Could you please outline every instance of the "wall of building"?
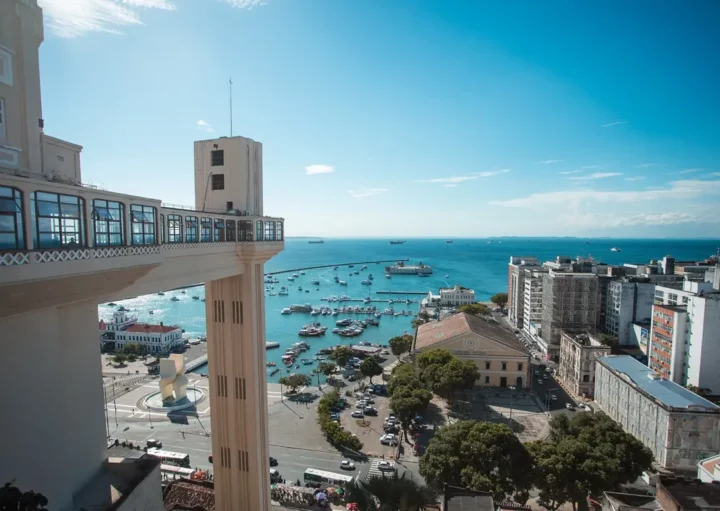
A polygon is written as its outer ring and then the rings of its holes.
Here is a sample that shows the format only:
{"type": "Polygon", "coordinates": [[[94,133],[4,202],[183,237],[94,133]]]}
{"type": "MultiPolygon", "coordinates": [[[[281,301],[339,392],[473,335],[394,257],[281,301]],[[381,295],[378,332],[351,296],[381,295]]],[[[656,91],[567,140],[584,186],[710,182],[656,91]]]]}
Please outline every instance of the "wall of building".
{"type": "Polygon", "coordinates": [[[139,483],[126,498],[117,509],[117,511],[162,511],[164,508],[162,490],[162,483],[160,465],[159,465],[139,483]]]}
{"type": "Polygon", "coordinates": [[[720,394],[720,297],[707,298],[698,296],[692,298],[688,308],[691,331],[687,353],[687,383],[710,390],[712,394],[720,394]]]}
{"type": "Polygon", "coordinates": [[[79,184],[82,182],[80,159],[80,154],[83,147],[44,135],[43,138],[43,173],[70,179],[79,184]]]}
{"type": "Polygon", "coordinates": [[[4,413],[0,414],[0,451],[5,462],[0,463],[0,481],[14,481],[19,488],[41,492],[48,498],[53,509],[63,510],[71,506],[73,492],[78,491],[97,471],[105,457],[106,430],[103,414],[103,393],[99,344],[97,340],[97,305],[86,302],[0,319],[0,330],[3,334],[0,344],[0,358],[3,362],[3,370],[0,374],[0,386],[4,389],[3,398],[4,413]]]}

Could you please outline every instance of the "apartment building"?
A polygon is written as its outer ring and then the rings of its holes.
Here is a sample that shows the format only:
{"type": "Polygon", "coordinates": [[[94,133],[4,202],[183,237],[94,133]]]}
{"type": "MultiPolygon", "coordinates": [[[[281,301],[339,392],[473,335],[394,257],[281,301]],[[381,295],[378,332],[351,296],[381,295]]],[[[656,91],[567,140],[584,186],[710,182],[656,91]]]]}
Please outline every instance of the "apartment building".
{"type": "Polygon", "coordinates": [[[530,268],[536,268],[540,266],[536,257],[511,256],[508,268],[508,316],[511,322],[516,328],[520,329],[524,328],[524,280],[525,274],[524,270],[530,268]]]}
{"type": "Polygon", "coordinates": [[[142,469],[136,460],[108,461],[98,330],[98,304],[205,282],[210,395],[213,418],[214,479],[217,510],[270,510],[263,281],[264,263],[284,248],[284,219],[264,216],[262,196],[262,144],[244,137],[217,138],[194,143],[195,205],[182,208],[164,205],[159,199],[112,192],[82,185],[80,146],[46,136],[43,129],[38,50],[43,40],[43,15],[35,0],[4,0],[0,2],[0,107],[3,111],[0,138],[0,284],[0,360],[4,361],[0,381],[7,391],[3,396],[0,479],[47,496],[52,509],[162,509],[162,499],[135,499],[146,488],[159,488],[159,471],[142,469]],[[139,475],[116,487],[118,470],[129,474],[135,466],[139,475]]]}
{"type": "Polygon", "coordinates": [[[542,268],[537,268],[531,269],[529,268],[524,270],[524,294],[523,298],[524,304],[524,313],[523,330],[531,337],[537,335],[540,330],[542,318],[543,281],[543,277],[549,270],[542,268]]]}
{"type": "Polygon", "coordinates": [[[603,344],[597,335],[589,332],[577,333],[562,331],[561,336],[558,376],[569,390],[578,396],[592,397],[594,392],[596,363],[596,359],[609,355],[612,348],[603,344]]]}
{"type": "Polygon", "coordinates": [[[720,291],[714,290],[711,283],[685,280],[682,290],[660,286],[656,286],[650,340],[649,365],[680,385],[692,385],[706,390],[713,394],[720,394],[720,373],[717,369],[720,365],[720,291]]]}
{"type": "Polygon", "coordinates": [[[543,292],[541,334],[542,343],[540,345],[550,359],[557,361],[559,357],[561,331],[577,332],[594,331],[597,322],[598,296],[598,279],[596,274],[588,273],[559,272],[552,270],[543,275],[543,292]]]}
{"type": "Polygon", "coordinates": [[[720,452],[720,407],[677,384],[668,380],[630,356],[610,355],[597,360],[594,400],[608,416],[623,426],[624,430],[635,437],[653,452],[655,462],[665,469],[696,472],[697,462],[720,452]]]}
{"type": "Polygon", "coordinates": [[[604,327],[606,332],[617,337],[619,346],[632,344],[632,323],[645,321],[651,318],[655,286],[646,278],[627,277],[609,282],[607,288],[606,315],[604,327]]]}

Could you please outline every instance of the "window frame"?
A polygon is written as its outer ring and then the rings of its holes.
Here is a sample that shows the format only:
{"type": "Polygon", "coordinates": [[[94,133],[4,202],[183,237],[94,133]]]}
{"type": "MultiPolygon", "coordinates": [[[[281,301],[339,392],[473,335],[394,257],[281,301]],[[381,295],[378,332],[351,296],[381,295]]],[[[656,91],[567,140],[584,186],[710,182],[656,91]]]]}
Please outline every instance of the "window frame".
{"type": "Polygon", "coordinates": [[[125,246],[125,206],[122,202],[103,199],[93,199],[91,215],[93,240],[93,246],[106,247],[125,246]],[[98,241],[100,236],[106,236],[108,240],[104,243],[98,241]],[[111,242],[112,237],[119,237],[119,242],[111,242]],[[118,231],[112,231],[110,226],[118,226],[118,231]],[[103,210],[107,213],[105,217],[98,213],[103,210]],[[105,231],[98,230],[98,227],[104,225],[105,231]],[[112,217],[111,211],[116,212],[117,218],[112,217]],[[104,207],[101,203],[105,203],[104,207]]]}
{"type": "Polygon", "coordinates": [[[197,243],[199,234],[199,225],[198,216],[188,216],[184,217],[185,225],[185,243],[197,243]]]}
{"type": "Polygon", "coordinates": [[[256,221],[255,230],[255,241],[263,241],[264,228],[264,224],[262,220],[258,220],[256,221]]]}
{"type": "Polygon", "coordinates": [[[274,241],[275,239],[275,222],[273,221],[265,221],[264,229],[264,237],[265,241],[274,241]]]}
{"type": "MultiPolygon", "coordinates": [[[[157,228],[157,208],[140,204],[130,204],[131,234],[131,245],[158,245],[157,228]],[[141,227],[140,231],[136,232],[137,226],[141,227]],[[152,214],[151,218],[146,215],[152,214]],[[136,241],[139,239],[143,241],[136,241]]],[[[165,217],[161,213],[160,217],[165,217]]]]}
{"type": "Polygon", "coordinates": [[[200,222],[200,242],[211,242],[213,234],[213,225],[211,217],[201,217],[200,222]]]}
{"type": "Polygon", "coordinates": [[[276,241],[284,241],[283,225],[283,221],[277,221],[276,224],[276,241]]]}
{"type": "Polygon", "coordinates": [[[253,222],[249,220],[238,220],[238,232],[237,230],[238,237],[238,241],[253,241],[254,236],[253,229],[253,222]]]}
{"type": "MultiPolygon", "coordinates": [[[[8,195],[0,194],[0,217],[11,217],[13,225],[14,231],[10,231],[0,230],[0,234],[14,234],[15,247],[0,248],[0,250],[22,250],[26,249],[24,226],[23,192],[15,187],[4,186],[0,186],[0,192],[4,190],[8,190],[8,195]],[[8,205],[14,203],[14,212],[10,211],[10,207],[6,210],[2,209],[2,203],[8,200],[8,205]]],[[[0,229],[2,229],[2,224],[0,224],[0,229]]]]}
{"type": "Polygon", "coordinates": [[[85,200],[81,197],[72,195],[36,190],[31,193],[31,200],[33,220],[33,235],[34,247],[38,249],[59,249],[86,248],[85,217],[85,200]],[[59,235],[59,246],[47,246],[41,239],[43,234],[59,235]],[[58,216],[41,214],[41,203],[47,205],[51,204],[57,206],[58,216]],[[78,216],[69,216],[63,213],[63,204],[68,208],[72,206],[77,208],[78,216]],[[42,218],[50,220],[51,230],[40,230],[42,218]],[[57,197],[57,201],[51,201],[46,198],[38,200],[38,194],[57,197]],[[68,223],[75,223],[76,230],[68,230],[68,223]],[[63,241],[68,236],[76,241],[63,241]]]}
{"type": "Polygon", "coordinates": [[[213,241],[218,242],[225,241],[225,220],[217,218],[213,218],[213,241]]]}
{"type": "Polygon", "coordinates": [[[236,226],[237,224],[235,220],[226,220],[225,236],[226,241],[234,242],[237,241],[237,230],[236,226]]]}
{"type": "Polygon", "coordinates": [[[4,48],[0,47],[0,60],[4,60],[3,71],[0,75],[0,83],[6,84],[7,86],[12,87],[14,83],[13,74],[13,53],[4,48]]]}
{"type": "Polygon", "coordinates": [[[182,215],[176,214],[167,214],[167,243],[172,244],[183,243],[183,219],[182,215]]]}
{"type": "Polygon", "coordinates": [[[213,173],[211,176],[211,190],[224,190],[225,188],[224,174],[218,173],[213,173]],[[220,181],[216,183],[216,178],[220,181]]]}
{"type": "Polygon", "coordinates": [[[222,149],[213,149],[215,150],[211,150],[211,167],[224,166],[224,150],[222,149]],[[217,163],[216,156],[219,156],[219,163],[217,163]]]}

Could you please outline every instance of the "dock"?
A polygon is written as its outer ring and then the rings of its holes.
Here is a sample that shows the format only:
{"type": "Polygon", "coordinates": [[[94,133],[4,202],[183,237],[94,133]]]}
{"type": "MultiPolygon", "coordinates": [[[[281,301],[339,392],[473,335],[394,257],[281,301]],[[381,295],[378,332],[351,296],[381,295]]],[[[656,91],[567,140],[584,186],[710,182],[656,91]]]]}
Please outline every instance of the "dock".
{"type": "Polygon", "coordinates": [[[277,275],[287,273],[292,273],[302,271],[318,269],[340,267],[351,265],[362,265],[388,263],[396,263],[400,261],[404,262],[409,261],[409,257],[404,259],[381,260],[375,261],[368,261],[352,262],[338,263],[314,266],[291,269],[272,272],[268,272],[264,275],[277,275]]]}
{"type": "Polygon", "coordinates": [[[421,295],[425,296],[427,295],[429,291],[394,291],[381,290],[377,291],[376,292],[375,290],[376,294],[392,295],[421,295]]]}

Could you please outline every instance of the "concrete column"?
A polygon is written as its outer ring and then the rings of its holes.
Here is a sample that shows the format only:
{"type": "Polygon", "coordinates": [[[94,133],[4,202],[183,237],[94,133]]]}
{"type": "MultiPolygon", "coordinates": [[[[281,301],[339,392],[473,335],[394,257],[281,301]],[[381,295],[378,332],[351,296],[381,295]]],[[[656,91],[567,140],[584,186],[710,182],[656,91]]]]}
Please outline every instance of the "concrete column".
{"type": "Polygon", "coordinates": [[[269,437],[267,419],[267,398],[265,356],[265,331],[263,277],[263,263],[254,261],[245,263],[243,274],[206,283],[206,307],[210,396],[212,413],[212,440],[216,506],[219,511],[261,511],[270,509],[269,452],[269,437]]]}

